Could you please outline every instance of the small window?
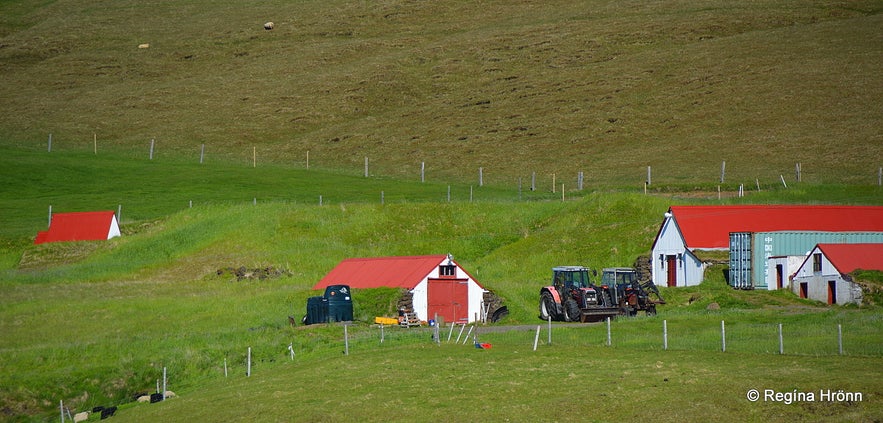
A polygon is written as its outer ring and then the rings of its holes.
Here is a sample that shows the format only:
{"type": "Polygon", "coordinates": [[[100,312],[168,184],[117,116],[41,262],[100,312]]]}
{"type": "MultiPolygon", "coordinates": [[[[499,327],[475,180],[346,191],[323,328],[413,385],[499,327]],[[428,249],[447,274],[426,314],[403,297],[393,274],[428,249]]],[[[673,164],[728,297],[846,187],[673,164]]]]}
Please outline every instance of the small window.
{"type": "Polygon", "coordinates": [[[456,266],[454,265],[442,265],[440,266],[439,267],[439,275],[442,276],[456,276],[456,266]]]}
{"type": "Polygon", "coordinates": [[[816,272],[821,272],[822,270],[822,266],[821,253],[817,253],[813,254],[813,271],[816,272]]]}

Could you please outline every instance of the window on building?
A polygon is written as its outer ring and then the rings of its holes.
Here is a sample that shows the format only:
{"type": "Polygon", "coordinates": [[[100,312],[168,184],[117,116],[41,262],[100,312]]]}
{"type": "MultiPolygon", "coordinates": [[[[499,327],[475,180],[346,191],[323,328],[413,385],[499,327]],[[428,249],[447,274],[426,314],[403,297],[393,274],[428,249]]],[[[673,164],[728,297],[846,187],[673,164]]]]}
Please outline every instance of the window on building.
{"type": "Polygon", "coordinates": [[[439,268],[439,275],[442,276],[456,276],[456,266],[454,265],[440,265],[439,268]]]}
{"type": "Polygon", "coordinates": [[[822,270],[822,266],[821,253],[817,253],[813,254],[813,271],[816,272],[821,272],[822,270]]]}

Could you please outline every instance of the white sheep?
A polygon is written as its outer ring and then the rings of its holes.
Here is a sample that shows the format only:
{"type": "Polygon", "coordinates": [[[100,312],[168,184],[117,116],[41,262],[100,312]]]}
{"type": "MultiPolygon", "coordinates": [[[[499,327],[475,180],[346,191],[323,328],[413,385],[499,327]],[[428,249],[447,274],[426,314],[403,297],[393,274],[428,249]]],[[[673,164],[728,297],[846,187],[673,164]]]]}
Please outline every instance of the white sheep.
{"type": "Polygon", "coordinates": [[[274,25],[275,26],[273,22],[266,22],[264,25],[264,29],[266,30],[270,30],[274,29],[274,25]]]}
{"type": "Polygon", "coordinates": [[[76,423],[85,421],[89,419],[89,417],[90,413],[88,411],[84,411],[76,414],[73,417],[73,421],[76,423]]]}

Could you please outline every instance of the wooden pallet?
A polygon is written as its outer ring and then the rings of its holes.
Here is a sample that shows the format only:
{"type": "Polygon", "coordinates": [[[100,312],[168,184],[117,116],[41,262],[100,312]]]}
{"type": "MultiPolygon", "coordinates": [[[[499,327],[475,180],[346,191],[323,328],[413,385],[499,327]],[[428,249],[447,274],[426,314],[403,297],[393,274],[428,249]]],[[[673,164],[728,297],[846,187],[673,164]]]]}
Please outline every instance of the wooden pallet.
{"type": "Polygon", "coordinates": [[[404,312],[399,322],[400,326],[405,327],[420,326],[421,322],[415,313],[404,312]]]}

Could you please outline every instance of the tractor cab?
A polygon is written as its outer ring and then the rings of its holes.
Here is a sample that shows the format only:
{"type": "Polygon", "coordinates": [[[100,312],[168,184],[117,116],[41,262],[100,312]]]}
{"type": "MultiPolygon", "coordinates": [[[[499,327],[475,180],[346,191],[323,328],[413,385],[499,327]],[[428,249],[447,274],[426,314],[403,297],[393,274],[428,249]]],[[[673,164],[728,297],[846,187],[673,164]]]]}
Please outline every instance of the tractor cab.
{"type": "Polygon", "coordinates": [[[589,269],[581,266],[559,266],[553,268],[553,284],[560,289],[579,289],[589,287],[591,283],[589,275],[589,269]]]}

